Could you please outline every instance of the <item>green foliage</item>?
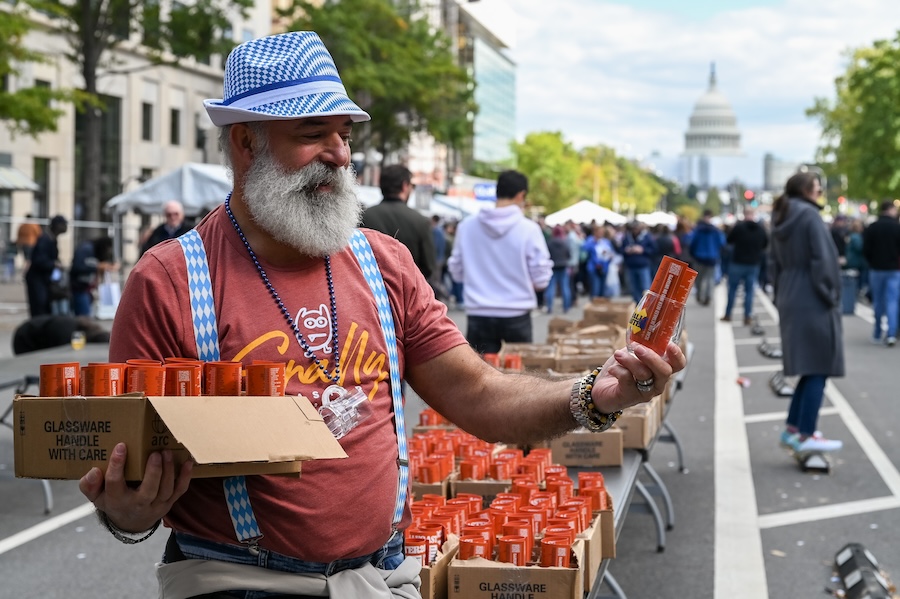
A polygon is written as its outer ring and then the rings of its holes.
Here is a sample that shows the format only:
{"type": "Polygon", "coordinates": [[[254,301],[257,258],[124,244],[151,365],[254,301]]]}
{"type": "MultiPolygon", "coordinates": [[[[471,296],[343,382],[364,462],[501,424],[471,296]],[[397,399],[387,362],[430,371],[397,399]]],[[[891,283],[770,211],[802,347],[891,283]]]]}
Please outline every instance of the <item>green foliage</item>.
{"type": "Polygon", "coordinates": [[[519,170],[529,178],[529,202],[534,205],[543,207],[546,213],[551,213],[579,201],[578,192],[578,182],[580,171],[580,156],[573,146],[564,140],[561,132],[540,132],[528,134],[522,144],[514,143],[513,150],[519,170]]]}
{"type": "Polygon", "coordinates": [[[477,109],[472,92],[474,85],[466,71],[457,65],[449,39],[439,31],[434,30],[424,18],[417,17],[418,3],[409,1],[395,2],[388,0],[343,0],[336,2],[315,3],[305,0],[297,0],[291,8],[283,12],[285,16],[298,14],[289,29],[316,31],[332,54],[350,97],[372,116],[372,122],[354,132],[356,146],[377,148],[384,154],[405,147],[412,132],[425,131],[441,142],[458,149],[472,136],[472,118],[477,109]]]}
{"type": "Polygon", "coordinates": [[[848,64],[845,73],[835,80],[836,99],[817,98],[813,106],[807,110],[807,115],[818,118],[822,126],[822,141],[817,158],[824,166],[829,179],[836,175],[846,175],[848,184],[847,195],[852,197],[877,199],[900,196],[900,32],[894,39],[877,41],[870,47],[858,48],[847,52],[848,64]]]}
{"type": "Polygon", "coordinates": [[[718,188],[712,187],[708,189],[706,202],[703,206],[703,210],[709,210],[713,215],[717,215],[721,214],[722,208],[722,204],[718,188]]]}
{"type": "Polygon", "coordinates": [[[600,145],[577,150],[565,140],[560,132],[539,132],[529,134],[522,144],[514,143],[513,150],[519,169],[530,178],[529,197],[533,203],[543,206],[548,213],[561,209],[583,199],[592,200],[605,207],[618,210],[623,213],[647,213],[656,210],[667,189],[663,181],[634,162],[616,155],[613,149],[600,145]]]}
{"type": "MultiPolygon", "coordinates": [[[[0,90],[0,119],[13,134],[24,134],[35,137],[41,133],[49,131],[56,131],[58,118],[64,113],[53,101],[64,101],[70,99],[70,93],[45,87],[21,87],[12,92],[0,90]]],[[[22,43],[24,37],[33,27],[24,7],[17,6],[8,10],[0,10],[0,79],[18,76],[20,72],[20,65],[31,62],[46,62],[45,57],[37,52],[31,51],[24,47],[22,43]]]]}

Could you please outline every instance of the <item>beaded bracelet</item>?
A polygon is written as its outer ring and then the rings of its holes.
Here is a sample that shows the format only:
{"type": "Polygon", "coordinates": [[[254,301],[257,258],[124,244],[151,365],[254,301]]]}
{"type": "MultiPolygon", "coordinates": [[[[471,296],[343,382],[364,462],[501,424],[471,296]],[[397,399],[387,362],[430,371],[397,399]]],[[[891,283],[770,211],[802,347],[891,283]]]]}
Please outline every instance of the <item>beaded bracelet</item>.
{"type": "Polygon", "coordinates": [[[602,432],[611,427],[622,414],[621,410],[608,414],[601,413],[597,410],[592,398],[591,391],[595,381],[601,370],[599,367],[594,369],[587,375],[574,383],[570,397],[570,410],[577,423],[592,432],[602,432]]]}
{"type": "Polygon", "coordinates": [[[125,544],[136,544],[145,541],[153,535],[161,524],[161,520],[157,520],[155,524],[147,531],[143,532],[134,533],[122,530],[110,521],[106,513],[97,509],[97,514],[100,521],[117,540],[125,544]]]}

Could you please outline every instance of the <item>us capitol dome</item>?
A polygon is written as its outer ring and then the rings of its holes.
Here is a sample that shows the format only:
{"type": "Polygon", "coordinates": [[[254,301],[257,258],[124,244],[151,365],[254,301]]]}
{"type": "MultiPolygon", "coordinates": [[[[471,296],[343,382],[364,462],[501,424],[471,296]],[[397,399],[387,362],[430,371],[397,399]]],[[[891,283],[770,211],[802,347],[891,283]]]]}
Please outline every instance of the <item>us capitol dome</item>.
{"type": "Polygon", "coordinates": [[[693,172],[693,157],[699,157],[700,183],[703,188],[709,185],[709,157],[730,156],[743,156],[740,146],[740,131],[737,126],[737,117],[727,98],[718,90],[714,62],[710,68],[709,88],[696,102],[689,119],[689,127],[685,134],[685,147],[683,155],[688,158],[689,173],[693,172]]]}

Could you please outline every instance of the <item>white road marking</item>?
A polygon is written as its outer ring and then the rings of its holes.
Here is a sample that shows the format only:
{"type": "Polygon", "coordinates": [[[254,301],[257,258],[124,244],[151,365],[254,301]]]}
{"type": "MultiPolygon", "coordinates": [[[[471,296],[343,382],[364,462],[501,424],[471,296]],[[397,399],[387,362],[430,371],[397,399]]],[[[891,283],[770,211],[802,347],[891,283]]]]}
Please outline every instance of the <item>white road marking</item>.
{"type": "Polygon", "coordinates": [[[774,372],[782,370],[782,366],[781,362],[774,362],[770,364],[751,366],[747,366],[738,368],[738,372],[741,374],[764,373],[769,372],[774,372]]]}
{"type": "Polygon", "coordinates": [[[749,338],[737,339],[733,342],[737,346],[754,345],[758,345],[764,340],[771,344],[780,344],[780,337],[756,336],[758,337],[749,338]]]}
{"type": "MultiPolygon", "coordinates": [[[[758,524],[757,502],[754,484],[740,387],[734,383],[738,375],[737,358],[731,325],[717,320],[715,326],[715,433],[714,437],[715,457],[715,546],[714,598],[723,599],[768,599],[767,581],[760,530],[758,524]]],[[[722,285],[715,289],[715,302],[718,314],[725,305],[725,291],[722,285]]]]}
{"type": "Polygon", "coordinates": [[[92,503],[87,503],[69,511],[49,519],[4,539],[0,540],[0,554],[5,553],[60,528],[94,513],[95,509],[92,503]]]}
{"type": "MultiPolygon", "coordinates": [[[[775,422],[784,421],[787,411],[774,412],[755,414],[745,416],[745,423],[750,424],[769,422],[775,422]]],[[[835,415],[840,413],[838,409],[834,407],[822,407],[819,412],[820,416],[835,415]]]]}
{"type": "Polygon", "coordinates": [[[900,508],[900,498],[890,496],[886,497],[834,504],[770,514],[760,516],[758,520],[761,529],[767,529],[809,522],[815,522],[827,519],[850,516],[900,508]]]}

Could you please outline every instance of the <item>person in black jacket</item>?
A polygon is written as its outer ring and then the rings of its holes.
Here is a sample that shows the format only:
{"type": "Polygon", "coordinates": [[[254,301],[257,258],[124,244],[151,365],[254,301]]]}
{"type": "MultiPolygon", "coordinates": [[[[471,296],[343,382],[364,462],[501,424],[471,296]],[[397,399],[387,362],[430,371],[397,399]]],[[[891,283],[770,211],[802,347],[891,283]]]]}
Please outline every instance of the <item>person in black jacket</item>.
{"type": "Polygon", "coordinates": [[[763,226],[756,221],[756,212],[751,208],[744,208],[744,219],[736,224],[727,237],[727,243],[733,248],[727,272],[728,282],[728,296],[726,311],[721,320],[727,322],[731,321],[738,286],[743,284],[744,290],[744,325],[752,325],[752,310],[755,285],[758,279],[760,267],[765,256],[765,250],[768,245],[768,234],[763,226]]]}
{"type": "Polygon", "coordinates": [[[55,277],[60,279],[63,275],[61,265],[58,258],[58,249],[57,240],[58,236],[66,232],[68,223],[64,216],[58,215],[51,219],[49,231],[42,233],[38,239],[32,251],[30,266],[26,272],[25,278],[29,307],[29,315],[33,317],[51,313],[52,298],[51,293],[51,283],[55,277]]]}
{"type": "Polygon", "coordinates": [[[179,237],[190,230],[193,226],[186,222],[184,210],[182,203],[176,200],[171,200],[164,205],[164,214],[165,222],[157,227],[153,231],[143,244],[141,250],[142,254],[155,245],[167,240],[179,237]]]}
{"type": "Polygon", "coordinates": [[[900,223],[897,218],[897,208],[892,200],[886,200],[881,203],[878,219],[867,227],[863,233],[863,254],[869,266],[869,284],[872,295],[875,322],[873,336],[873,343],[880,343],[883,335],[882,320],[886,315],[887,329],[884,343],[889,346],[896,345],[898,329],[898,305],[900,305],[900,223]]]}
{"type": "Polygon", "coordinates": [[[553,263],[551,280],[544,293],[545,304],[547,313],[552,313],[556,287],[560,288],[563,305],[563,313],[567,313],[572,305],[572,297],[568,269],[570,257],[570,249],[566,229],[560,225],[553,226],[551,237],[547,241],[548,250],[553,263]]]}
{"type": "Polygon", "coordinates": [[[380,179],[380,185],[383,196],[383,202],[364,210],[362,226],[378,231],[395,238],[408,248],[417,266],[427,280],[434,286],[433,277],[436,271],[434,239],[429,219],[408,206],[407,202],[414,188],[411,171],[401,165],[391,165],[383,168],[380,179]]]}

